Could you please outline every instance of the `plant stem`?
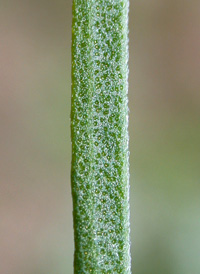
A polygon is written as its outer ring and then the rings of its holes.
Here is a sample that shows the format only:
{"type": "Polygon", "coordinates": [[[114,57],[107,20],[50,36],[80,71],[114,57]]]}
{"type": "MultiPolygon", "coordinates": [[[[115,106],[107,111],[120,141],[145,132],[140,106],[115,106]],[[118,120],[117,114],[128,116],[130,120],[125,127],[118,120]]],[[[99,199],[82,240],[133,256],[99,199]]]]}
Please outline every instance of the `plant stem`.
{"type": "Polygon", "coordinates": [[[72,96],[71,119],[72,151],[72,168],[71,173],[73,204],[74,232],[75,239],[74,274],[85,273],[120,273],[127,274],[131,273],[130,266],[130,244],[129,235],[130,231],[129,218],[129,187],[128,134],[128,107],[127,103],[128,81],[128,0],[73,0],[72,46],[72,96]]]}

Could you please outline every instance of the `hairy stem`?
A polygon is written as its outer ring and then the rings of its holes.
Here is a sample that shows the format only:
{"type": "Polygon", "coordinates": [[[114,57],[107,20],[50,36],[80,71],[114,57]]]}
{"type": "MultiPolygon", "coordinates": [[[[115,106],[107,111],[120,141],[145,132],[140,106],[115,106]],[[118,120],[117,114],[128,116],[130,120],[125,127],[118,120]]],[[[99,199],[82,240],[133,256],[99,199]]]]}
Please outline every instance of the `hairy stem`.
{"type": "Polygon", "coordinates": [[[129,182],[128,141],[128,111],[127,100],[128,82],[128,0],[73,0],[72,46],[72,96],[71,119],[72,151],[72,168],[71,172],[72,188],[75,245],[74,268],[74,274],[85,273],[120,273],[127,274],[131,273],[130,267],[129,214],[129,182]]]}

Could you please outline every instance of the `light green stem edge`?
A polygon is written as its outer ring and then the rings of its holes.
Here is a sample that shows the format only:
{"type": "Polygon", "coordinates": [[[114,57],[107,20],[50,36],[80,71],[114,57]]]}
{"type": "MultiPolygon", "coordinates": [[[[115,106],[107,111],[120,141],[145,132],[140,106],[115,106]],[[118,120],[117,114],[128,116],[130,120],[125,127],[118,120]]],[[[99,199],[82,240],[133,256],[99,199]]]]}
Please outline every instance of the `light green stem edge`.
{"type": "Polygon", "coordinates": [[[74,269],[74,274],[91,273],[120,273],[127,274],[131,273],[130,247],[129,198],[129,166],[128,135],[128,101],[127,97],[128,87],[128,12],[129,0],[73,0],[72,42],[72,96],[71,117],[72,163],[71,176],[73,203],[74,233],[75,240],[74,269]]]}

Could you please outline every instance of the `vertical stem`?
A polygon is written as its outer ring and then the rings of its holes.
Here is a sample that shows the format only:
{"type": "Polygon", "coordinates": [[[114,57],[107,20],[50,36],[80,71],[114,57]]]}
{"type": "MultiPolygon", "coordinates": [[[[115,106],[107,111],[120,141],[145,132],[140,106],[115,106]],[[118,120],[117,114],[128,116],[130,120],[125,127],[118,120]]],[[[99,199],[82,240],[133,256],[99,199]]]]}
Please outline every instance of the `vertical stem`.
{"type": "Polygon", "coordinates": [[[128,141],[128,110],[127,99],[128,85],[127,81],[128,77],[128,0],[73,0],[72,47],[72,97],[71,120],[72,150],[72,168],[71,172],[72,188],[75,245],[74,264],[74,273],[120,273],[127,274],[131,273],[130,267],[129,214],[129,182],[128,141]]]}

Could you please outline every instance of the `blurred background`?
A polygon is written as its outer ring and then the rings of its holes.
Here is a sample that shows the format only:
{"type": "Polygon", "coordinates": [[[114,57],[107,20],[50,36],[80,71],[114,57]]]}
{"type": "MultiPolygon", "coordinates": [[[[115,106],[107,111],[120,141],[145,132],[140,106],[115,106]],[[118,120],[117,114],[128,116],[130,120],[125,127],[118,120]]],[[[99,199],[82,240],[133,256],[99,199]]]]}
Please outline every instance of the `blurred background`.
{"type": "MultiPolygon", "coordinates": [[[[70,185],[70,160],[71,155],[70,134],[70,101],[71,87],[70,83],[71,9],[71,0],[8,0],[0,0],[0,149],[1,153],[0,162],[0,274],[60,274],[73,273],[73,249],[72,204],[70,185]]],[[[200,106],[200,1],[190,0],[135,0],[130,3],[130,78],[129,97],[130,119],[131,226],[133,274],[200,274],[200,106]]]]}

